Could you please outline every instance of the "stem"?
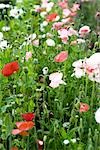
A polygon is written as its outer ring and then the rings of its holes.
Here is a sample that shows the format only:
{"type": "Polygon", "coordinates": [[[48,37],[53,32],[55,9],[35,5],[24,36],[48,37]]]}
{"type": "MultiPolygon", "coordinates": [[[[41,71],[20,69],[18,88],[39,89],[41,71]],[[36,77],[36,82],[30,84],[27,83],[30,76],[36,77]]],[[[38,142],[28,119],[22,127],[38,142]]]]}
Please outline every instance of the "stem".
{"type": "MultiPolygon", "coordinates": [[[[91,100],[90,107],[91,105],[91,110],[93,110],[93,101],[95,89],[95,82],[93,80],[92,92],[91,96],[91,100]]],[[[92,113],[92,112],[91,111],[91,113],[92,113]]]]}
{"type": "Polygon", "coordinates": [[[29,145],[30,147],[29,140],[29,135],[27,138],[27,150],[29,150],[29,145]]]}
{"type": "Polygon", "coordinates": [[[87,96],[87,92],[88,86],[88,77],[86,75],[86,80],[85,91],[85,98],[87,96]]]}

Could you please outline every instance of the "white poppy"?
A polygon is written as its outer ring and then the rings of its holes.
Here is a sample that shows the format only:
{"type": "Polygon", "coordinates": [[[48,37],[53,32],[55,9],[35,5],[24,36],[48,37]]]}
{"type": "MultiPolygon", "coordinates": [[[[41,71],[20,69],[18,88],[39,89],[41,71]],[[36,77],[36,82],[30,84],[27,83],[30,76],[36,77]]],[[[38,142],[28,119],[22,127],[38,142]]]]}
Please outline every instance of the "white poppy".
{"type": "Polygon", "coordinates": [[[51,39],[47,39],[46,42],[47,45],[50,46],[55,46],[55,41],[51,39]]]}
{"type": "Polygon", "coordinates": [[[95,119],[97,123],[100,123],[100,109],[99,107],[95,113],[95,119]]]}

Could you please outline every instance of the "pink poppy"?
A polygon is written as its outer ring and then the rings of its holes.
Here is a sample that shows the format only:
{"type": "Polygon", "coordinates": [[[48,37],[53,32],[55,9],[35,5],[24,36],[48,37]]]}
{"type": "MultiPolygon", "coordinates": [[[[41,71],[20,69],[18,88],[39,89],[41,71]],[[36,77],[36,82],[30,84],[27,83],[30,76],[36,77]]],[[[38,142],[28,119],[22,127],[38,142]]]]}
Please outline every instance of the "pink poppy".
{"type": "Polygon", "coordinates": [[[57,55],[55,56],[54,61],[57,62],[64,62],[68,57],[68,51],[63,51],[61,52],[57,55]]]}
{"type": "Polygon", "coordinates": [[[80,102],[80,107],[79,112],[87,112],[89,109],[90,108],[88,104],[86,103],[84,103],[80,102]]]}
{"type": "Polygon", "coordinates": [[[25,58],[27,62],[32,56],[32,52],[30,51],[28,52],[26,52],[26,55],[25,58]]]}
{"type": "Polygon", "coordinates": [[[62,1],[57,4],[63,9],[67,8],[68,6],[68,4],[64,1],[62,1]]]}
{"type": "Polygon", "coordinates": [[[49,75],[49,80],[51,80],[51,83],[49,85],[50,87],[55,88],[59,87],[60,84],[62,84],[66,85],[66,83],[62,80],[63,74],[58,72],[56,72],[49,75]]]}
{"type": "Polygon", "coordinates": [[[63,27],[63,22],[57,22],[53,24],[53,29],[54,29],[58,30],[61,29],[62,25],[63,27]]]}
{"type": "Polygon", "coordinates": [[[89,33],[91,31],[89,26],[84,26],[80,28],[79,33],[81,37],[83,37],[89,33]]]}

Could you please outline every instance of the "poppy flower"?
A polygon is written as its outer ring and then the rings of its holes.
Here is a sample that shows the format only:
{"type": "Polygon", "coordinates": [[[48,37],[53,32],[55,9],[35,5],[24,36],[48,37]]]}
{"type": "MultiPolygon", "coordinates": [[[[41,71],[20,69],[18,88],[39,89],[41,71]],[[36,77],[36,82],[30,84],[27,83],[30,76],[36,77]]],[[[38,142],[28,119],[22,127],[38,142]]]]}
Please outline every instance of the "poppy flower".
{"type": "Polygon", "coordinates": [[[47,21],[50,22],[54,21],[58,15],[56,14],[58,13],[51,13],[53,14],[49,14],[46,18],[47,21]]]}
{"type": "Polygon", "coordinates": [[[95,118],[96,122],[100,124],[100,109],[99,107],[95,113],[95,118]]]}
{"type": "Polygon", "coordinates": [[[18,150],[18,148],[14,146],[10,149],[13,150],[18,150]]]}
{"type": "Polygon", "coordinates": [[[68,57],[68,52],[67,51],[63,51],[59,53],[59,54],[55,56],[54,61],[57,62],[64,62],[68,57]]]}
{"type": "Polygon", "coordinates": [[[84,26],[80,28],[79,33],[81,37],[83,37],[88,34],[89,34],[90,30],[91,31],[89,26],[84,26]]]}
{"type": "Polygon", "coordinates": [[[23,122],[16,122],[16,125],[18,129],[22,131],[26,131],[33,128],[34,124],[32,121],[27,121],[29,122],[25,121],[21,121],[23,122]]]}
{"type": "Polygon", "coordinates": [[[56,72],[49,75],[49,80],[51,80],[51,83],[49,85],[50,87],[55,88],[59,87],[60,84],[62,84],[66,85],[66,83],[62,80],[63,74],[58,72],[56,72]]]}
{"type": "Polygon", "coordinates": [[[22,113],[22,118],[27,121],[31,121],[35,118],[35,114],[33,113],[24,113],[23,115],[22,113]]]}
{"type": "Polygon", "coordinates": [[[82,103],[81,101],[80,106],[79,112],[87,112],[89,109],[89,105],[86,103],[82,103]]]}
{"type": "Polygon", "coordinates": [[[17,129],[13,129],[12,132],[13,135],[17,135],[18,134],[23,136],[27,136],[30,134],[27,132],[25,132],[33,128],[34,124],[34,122],[30,121],[26,122],[28,121],[23,121],[21,122],[16,122],[17,129]]]}
{"type": "Polygon", "coordinates": [[[1,73],[6,77],[11,76],[11,75],[19,70],[19,65],[17,61],[13,61],[15,62],[11,62],[6,64],[5,65],[2,70],[1,73]]]}

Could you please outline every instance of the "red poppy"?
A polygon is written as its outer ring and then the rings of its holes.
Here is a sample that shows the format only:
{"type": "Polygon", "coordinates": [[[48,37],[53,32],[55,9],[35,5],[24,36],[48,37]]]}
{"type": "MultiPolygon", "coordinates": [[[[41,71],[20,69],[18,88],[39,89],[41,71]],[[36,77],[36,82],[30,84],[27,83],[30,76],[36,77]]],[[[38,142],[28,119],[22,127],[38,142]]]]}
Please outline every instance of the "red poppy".
{"type": "Polygon", "coordinates": [[[58,15],[56,14],[58,13],[51,13],[53,14],[49,14],[46,18],[48,22],[54,21],[58,15]]]}
{"type": "Polygon", "coordinates": [[[28,121],[25,121],[21,122],[16,122],[16,125],[18,129],[22,131],[26,131],[33,128],[34,124],[34,122],[30,121],[26,122],[28,121]]]}
{"type": "Polygon", "coordinates": [[[27,136],[30,134],[27,132],[25,132],[33,128],[34,124],[34,122],[30,121],[26,122],[28,121],[23,121],[21,122],[16,122],[17,129],[13,129],[12,132],[13,135],[17,135],[18,134],[23,136],[27,136]]]}
{"type": "Polygon", "coordinates": [[[87,112],[89,109],[89,105],[86,103],[82,103],[81,101],[80,106],[79,112],[87,112]]]}
{"type": "Polygon", "coordinates": [[[33,113],[24,113],[23,115],[22,113],[22,118],[27,121],[31,121],[35,118],[35,114],[33,113]]]}
{"type": "Polygon", "coordinates": [[[63,51],[59,53],[59,54],[55,56],[54,61],[57,62],[64,62],[68,57],[68,52],[67,51],[63,51]]]}
{"type": "Polygon", "coordinates": [[[6,64],[5,65],[2,70],[1,73],[6,77],[10,76],[11,75],[19,70],[19,65],[17,61],[13,61],[15,62],[11,62],[6,64]]]}

